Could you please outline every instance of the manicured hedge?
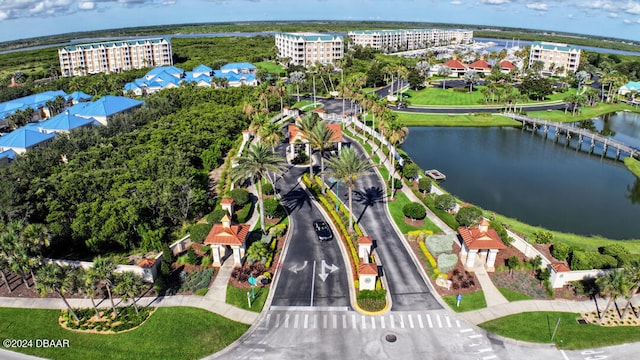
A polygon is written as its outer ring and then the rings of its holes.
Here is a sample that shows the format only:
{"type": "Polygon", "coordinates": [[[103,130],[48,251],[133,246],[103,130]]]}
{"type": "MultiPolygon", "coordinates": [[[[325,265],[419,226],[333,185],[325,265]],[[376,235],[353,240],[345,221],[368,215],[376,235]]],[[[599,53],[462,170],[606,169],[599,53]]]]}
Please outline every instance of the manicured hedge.
{"type": "Polygon", "coordinates": [[[190,235],[190,240],[195,243],[203,243],[206,237],[209,233],[212,227],[212,224],[208,223],[203,223],[205,224],[195,224],[191,226],[189,231],[190,235]]]}
{"type": "Polygon", "coordinates": [[[426,210],[422,204],[416,202],[412,202],[403,206],[403,212],[406,218],[407,217],[416,220],[421,220],[425,218],[426,216],[426,210]]]}

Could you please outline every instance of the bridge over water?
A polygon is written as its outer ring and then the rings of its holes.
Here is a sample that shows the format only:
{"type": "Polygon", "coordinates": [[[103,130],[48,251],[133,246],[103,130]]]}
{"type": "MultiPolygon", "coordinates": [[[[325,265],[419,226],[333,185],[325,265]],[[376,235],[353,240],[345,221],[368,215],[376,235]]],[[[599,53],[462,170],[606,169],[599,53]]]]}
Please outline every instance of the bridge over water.
{"type": "Polygon", "coordinates": [[[522,123],[523,129],[530,129],[534,132],[541,128],[546,137],[553,128],[556,141],[562,135],[566,136],[567,142],[573,137],[578,137],[578,148],[582,151],[582,145],[587,139],[589,143],[589,153],[593,153],[596,144],[601,143],[603,147],[603,155],[606,155],[607,149],[612,147],[616,152],[616,159],[619,159],[621,154],[627,154],[632,157],[636,157],[640,152],[640,150],[616,140],[588,130],[576,127],[573,124],[561,123],[528,117],[523,115],[512,113],[505,113],[504,115],[522,123]]]}

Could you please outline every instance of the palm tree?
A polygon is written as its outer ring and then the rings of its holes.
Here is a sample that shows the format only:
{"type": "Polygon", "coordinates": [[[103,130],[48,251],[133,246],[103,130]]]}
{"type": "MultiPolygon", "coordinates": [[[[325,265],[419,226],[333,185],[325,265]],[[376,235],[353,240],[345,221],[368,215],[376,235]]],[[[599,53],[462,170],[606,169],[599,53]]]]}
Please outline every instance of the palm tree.
{"type": "Polygon", "coordinates": [[[301,121],[296,124],[300,132],[303,139],[305,140],[309,147],[309,165],[310,177],[313,178],[313,162],[312,160],[314,148],[311,145],[310,136],[311,132],[316,125],[320,122],[320,118],[315,112],[310,115],[304,116],[301,121]]]}
{"type": "Polygon", "coordinates": [[[623,313],[621,318],[625,318],[628,311],[633,306],[631,302],[632,298],[637,292],[640,286],[640,259],[633,259],[625,268],[625,274],[629,279],[629,287],[628,291],[623,294],[624,297],[627,301],[625,305],[623,313]]]}
{"type": "Polygon", "coordinates": [[[302,72],[297,71],[290,73],[290,81],[294,84],[296,85],[297,93],[297,100],[299,103],[300,99],[300,96],[299,85],[305,82],[306,78],[306,74],[302,72]]]}
{"type": "Polygon", "coordinates": [[[602,323],[607,312],[612,302],[616,300],[620,296],[623,294],[624,283],[625,281],[624,276],[620,270],[614,269],[614,270],[601,277],[595,280],[598,287],[600,294],[604,297],[608,297],[609,299],[605,308],[601,313],[599,322],[602,323]]]}
{"type": "Polygon", "coordinates": [[[71,284],[69,272],[54,263],[48,263],[39,270],[37,274],[38,279],[37,284],[37,289],[41,296],[45,296],[49,292],[53,291],[63,300],[66,306],[77,322],[79,322],[79,319],[76,313],[70,305],[64,295],[71,289],[71,284]]]}
{"type": "Polygon", "coordinates": [[[390,156],[392,161],[392,165],[390,173],[390,179],[392,183],[392,188],[395,194],[395,147],[403,142],[408,134],[408,128],[406,127],[400,122],[396,120],[385,122],[385,134],[389,142],[393,147],[390,152],[390,156]]]}
{"type": "Polygon", "coordinates": [[[438,70],[438,75],[443,77],[443,84],[442,89],[445,90],[446,90],[446,79],[452,72],[451,68],[450,68],[446,66],[440,66],[438,70]]]}
{"type": "Polygon", "coordinates": [[[341,151],[339,156],[328,159],[327,163],[331,170],[327,173],[336,179],[344,183],[348,189],[349,215],[349,227],[350,231],[353,231],[352,201],[352,191],[355,187],[355,183],[358,178],[368,173],[373,168],[373,164],[367,159],[359,155],[351,148],[346,148],[341,151]]]}
{"type": "Polygon", "coordinates": [[[468,70],[470,71],[465,72],[464,79],[469,85],[469,92],[473,92],[473,85],[479,81],[479,75],[476,71],[472,70],[468,70]]]}
{"type": "Polygon", "coordinates": [[[95,302],[95,298],[96,286],[98,282],[93,273],[89,271],[85,270],[81,270],[79,274],[78,281],[78,286],[80,290],[85,296],[90,298],[93,307],[96,314],[97,319],[102,318],[95,302]]]}
{"type": "Polygon", "coordinates": [[[135,297],[142,291],[144,287],[143,282],[141,277],[136,274],[132,272],[126,271],[119,275],[117,280],[117,284],[114,289],[114,290],[121,298],[123,302],[127,302],[130,298],[133,302],[133,306],[137,314],[139,311],[135,297]]]}
{"type": "Polygon", "coordinates": [[[114,303],[112,293],[112,286],[114,286],[114,272],[116,268],[116,265],[112,258],[99,256],[93,259],[93,266],[89,270],[91,276],[98,281],[104,284],[113,310],[114,317],[117,316],[117,310],[114,303]]]}
{"type": "Polygon", "coordinates": [[[322,184],[322,192],[325,193],[324,180],[324,151],[331,147],[333,144],[332,140],[335,135],[334,131],[328,127],[326,123],[322,122],[318,122],[308,134],[308,140],[311,146],[312,152],[314,148],[319,151],[320,155],[320,159],[322,184]]]}
{"type": "Polygon", "coordinates": [[[260,217],[261,229],[263,233],[265,232],[264,209],[262,195],[262,186],[261,179],[265,177],[269,171],[278,175],[284,171],[285,163],[284,159],[264,144],[259,142],[250,147],[244,154],[236,159],[237,166],[231,169],[231,177],[235,182],[249,178],[256,184],[258,192],[258,200],[260,211],[260,217]]]}
{"type": "Polygon", "coordinates": [[[581,87],[586,83],[589,78],[589,73],[583,70],[580,70],[582,71],[578,71],[575,75],[575,79],[577,84],[577,89],[576,94],[580,94],[581,87]]]}
{"type": "Polygon", "coordinates": [[[280,126],[276,123],[270,122],[266,122],[259,130],[259,135],[263,142],[271,147],[275,153],[275,146],[283,140],[284,136],[283,132],[280,126]]]}
{"type": "Polygon", "coordinates": [[[44,224],[37,224],[32,224],[25,226],[21,234],[22,241],[26,247],[27,255],[31,258],[32,266],[30,270],[31,275],[35,283],[35,277],[33,272],[34,268],[42,265],[42,250],[50,245],[50,235],[44,224]]]}

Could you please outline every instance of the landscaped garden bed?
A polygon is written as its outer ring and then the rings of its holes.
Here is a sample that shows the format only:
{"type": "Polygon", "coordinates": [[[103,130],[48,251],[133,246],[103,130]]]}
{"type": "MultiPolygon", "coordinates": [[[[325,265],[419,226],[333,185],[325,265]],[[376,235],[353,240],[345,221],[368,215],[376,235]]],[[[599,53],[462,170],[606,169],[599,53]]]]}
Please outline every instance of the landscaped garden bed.
{"type": "Polygon", "coordinates": [[[99,309],[100,318],[97,317],[94,309],[76,309],[75,311],[80,321],[77,323],[68,310],[63,310],[59,320],[60,325],[67,329],[76,331],[98,333],[118,333],[124,331],[129,331],[135,329],[148,319],[154,312],[156,308],[148,307],[142,307],[138,308],[130,306],[128,307],[117,307],[117,315],[113,317],[113,309],[109,308],[99,309]]]}

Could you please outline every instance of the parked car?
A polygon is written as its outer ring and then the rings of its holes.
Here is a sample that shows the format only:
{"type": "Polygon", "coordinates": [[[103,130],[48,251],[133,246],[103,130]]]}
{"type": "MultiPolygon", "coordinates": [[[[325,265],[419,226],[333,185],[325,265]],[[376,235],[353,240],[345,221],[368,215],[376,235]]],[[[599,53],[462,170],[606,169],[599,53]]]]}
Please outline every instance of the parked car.
{"type": "Polygon", "coordinates": [[[317,236],[318,240],[323,241],[329,241],[333,239],[332,231],[326,222],[321,220],[317,220],[313,222],[313,226],[317,236]]]}

